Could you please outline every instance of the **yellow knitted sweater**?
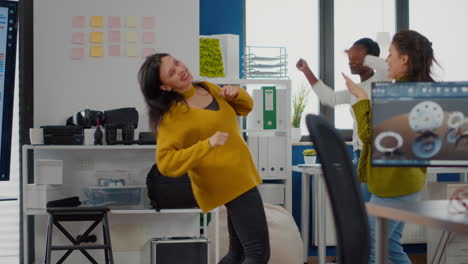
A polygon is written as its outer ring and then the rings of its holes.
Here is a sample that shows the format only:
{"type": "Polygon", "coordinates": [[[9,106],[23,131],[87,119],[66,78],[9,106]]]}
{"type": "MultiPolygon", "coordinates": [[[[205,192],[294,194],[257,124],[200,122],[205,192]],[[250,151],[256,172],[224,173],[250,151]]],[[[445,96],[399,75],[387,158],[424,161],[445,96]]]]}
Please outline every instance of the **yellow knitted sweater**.
{"type": "MultiPolygon", "coordinates": [[[[171,177],[178,177],[188,171],[196,201],[202,210],[206,212],[229,202],[262,182],[248,148],[241,134],[238,124],[237,115],[245,116],[253,109],[253,100],[245,90],[239,88],[239,95],[231,100],[227,100],[219,95],[221,88],[213,83],[203,82],[219,105],[219,110],[211,110],[189,107],[183,102],[177,103],[165,114],[159,125],[157,139],[156,161],[162,174],[171,177]],[[225,145],[212,148],[209,142],[209,138],[218,131],[230,133],[225,145]]],[[[183,92],[184,98],[190,98],[196,92],[193,86],[189,91],[183,92]]]]}

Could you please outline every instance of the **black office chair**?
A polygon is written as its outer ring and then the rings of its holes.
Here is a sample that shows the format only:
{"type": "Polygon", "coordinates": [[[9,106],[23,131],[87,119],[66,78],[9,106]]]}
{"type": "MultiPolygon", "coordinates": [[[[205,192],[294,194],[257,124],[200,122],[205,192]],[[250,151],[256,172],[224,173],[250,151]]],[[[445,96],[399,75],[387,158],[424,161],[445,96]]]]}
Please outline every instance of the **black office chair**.
{"type": "Polygon", "coordinates": [[[331,203],[335,224],[337,240],[337,263],[350,264],[368,264],[370,248],[370,238],[367,214],[358,183],[358,181],[351,158],[343,139],[338,133],[327,121],[320,117],[315,115],[310,114],[306,116],[306,122],[310,137],[316,149],[318,157],[321,162],[325,181],[331,203]]]}

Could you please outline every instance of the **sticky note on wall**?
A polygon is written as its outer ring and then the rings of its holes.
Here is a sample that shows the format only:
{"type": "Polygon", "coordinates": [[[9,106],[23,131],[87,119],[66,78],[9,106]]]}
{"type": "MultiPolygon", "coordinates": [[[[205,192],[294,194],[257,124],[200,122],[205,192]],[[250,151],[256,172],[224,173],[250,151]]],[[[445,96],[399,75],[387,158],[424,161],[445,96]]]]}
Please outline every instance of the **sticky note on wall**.
{"type": "Polygon", "coordinates": [[[103,47],[101,46],[91,46],[90,49],[90,56],[93,57],[102,57],[103,55],[103,47]]]}
{"type": "Polygon", "coordinates": [[[126,32],[126,42],[129,43],[136,43],[137,41],[137,32],[133,31],[130,31],[126,32]]]}
{"type": "Polygon", "coordinates": [[[143,43],[145,43],[150,44],[154,42],[154,32],[143,32],[143,43]]]}
{"type": "Polygon", "coordinates": [[[103,32],[91,32],[90,37],[90,42],[93,43],[102,43],[103,41],[103,34],[104,36],[103,32]]]}
{"type": "Polygon", "coordinates": [[[118,45],[111,45],[110,47],[109,45],[108,52],[109,56],[120,56],[120,46],[118,45]]]}
{"type": "Polygon", "coordinates": [[[84,55],[84,48],[72,48],[71,58],[74,60],[79,60],[83,59],[84,55]]]}
{"type": "Polygon", "coordinates": [[[110,42],[120,42],[121,38],[121,36],[120,31],[116,30],[112,30],[108,32],[109,43],[110,42]]]}
{"type": "Polygon", "coordinates": [[[72,44],[84,44],[85,42],[85,33],[83,32],[73,32],[72,35],[72,44]]]}
{"type": "Polygon", "coordinates": [[[118,16],[109,16],[108,21],[108,27],[111,28],[120,28],[121,26],[120,17],[118,16]]]}
{"type": "Polygon", "coordinates": [[[131,28],[133,28],[137,26],[136,23],[137,25],[137,20],[135,16],[126,16],[125,19],[125,23],[126,27],[131,28]]]}
{"type": "Polygon", "coordinates": [[[91,16],[91,27],[102,27],[104,26],[103,17],[104,16],[91,16]]]}
{"type": "Polygon", "coordinates": [[[154,18],[153,16],[149,16],[147,17],[143,17],[143,28],[148,29],[153,29],[154,27],[154,18]]]}
{"type": "Polygon", "coordinates": [[[136,57],[137,51],[136,46],[134,45],[127,45],[125,48],[125,56],[130,57],[136,57]]]}
{"type": "Polygon", "coordinates": [[[276,124],[276,87],[274,86],[264,86],[266,87],[262,87],[263,95],[263,128],[266,129],[276,129],[277,125],[276,124]]]}
{"type": "Polygon", "coordinates": [[[74,16],[72,20],[72,27],[75,28],[81,28],[85,27],[85,17],[83,16],[74,16]]]}

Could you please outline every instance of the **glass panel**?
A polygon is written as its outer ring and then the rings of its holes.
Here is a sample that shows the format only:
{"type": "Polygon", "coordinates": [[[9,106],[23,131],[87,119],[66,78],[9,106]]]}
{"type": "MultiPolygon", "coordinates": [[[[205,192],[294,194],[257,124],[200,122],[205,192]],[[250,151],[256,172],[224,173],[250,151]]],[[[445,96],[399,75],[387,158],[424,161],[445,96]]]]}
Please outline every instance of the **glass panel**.
{"type": "Polygon", "coordinates": [[[468,16],[466,16],[466,10],[468,10],[468,1],[464,0],[452,0],[448,1],[432,0],[410,0],[410,28],[419,32],[428,38],[433,43],[434,55],[440,66],[434,67],[434,76],[436,80],[442,81],[459,81],[468,79],[464,63],[468,60],[468,55],[466,52],[468,45],[468,36],[466,26],[468,23],[468,16]],[[427,18],[431,14],[437,14],[436,19],[427,18]]]}
{"type": "MultiPolygon", "coordinates": [[[[246,46],[261,46],[286,47],[287,57],[287,74],[292,81],[292,89],[291,94],[294,95],[302,86],[311,87],[302,73],[297,70],[295,65],[299,58],[304,58],[312,69],[318,74],[318,0],[296,0],[292,2],[288,2],[283,0],[246,0],[246,46]]],[[[316,96],[311,92],[309,98],[305,113],[318,113],[318,102],[316,96]]],[[[301,126],[303,134],[307,134],[307,130],[304,121],[302,117],[301,126]]]]}
{"type": "MultiPolygon", "coordinates": [[[[335,90],[338,91],[346,89],[341,71],[349,76],[356,82],[360,82],[359,76],[355,75],[351,75],[348,65],[348,58],[344,50],[349,48],[356,40],[366,37],[377,40],[377,32],[389,32],[391,37],[394,33],[395,29],[395,2],[386,0],[377,1],[375,0],[335,0],[334,8],[335,30],[335,50],[334,54],[335,58],[335,90]]],[[[335,108],[335,127],[342,129],[351,129],[353,122],[350,112],[350,105],[342,105],[335,108]]],[[[379,43],[381,52],[380,57],[385,58],[388,53],[388,45],[383,45],[379,43]]]]}

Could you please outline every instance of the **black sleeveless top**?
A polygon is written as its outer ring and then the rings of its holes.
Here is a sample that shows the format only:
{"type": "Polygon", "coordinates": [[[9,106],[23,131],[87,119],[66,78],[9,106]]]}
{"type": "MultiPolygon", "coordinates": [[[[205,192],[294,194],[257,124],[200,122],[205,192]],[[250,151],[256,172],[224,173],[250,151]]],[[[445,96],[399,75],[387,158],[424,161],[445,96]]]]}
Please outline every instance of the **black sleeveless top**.
{"type": "Polygon", "coordinates": [[[219,105],[217,101],[216,101],[214,97],[213,98],[213,99],[211,103],[203,109],[210,110],[215,110],[215,111],[219,110],[219,105]]]}

